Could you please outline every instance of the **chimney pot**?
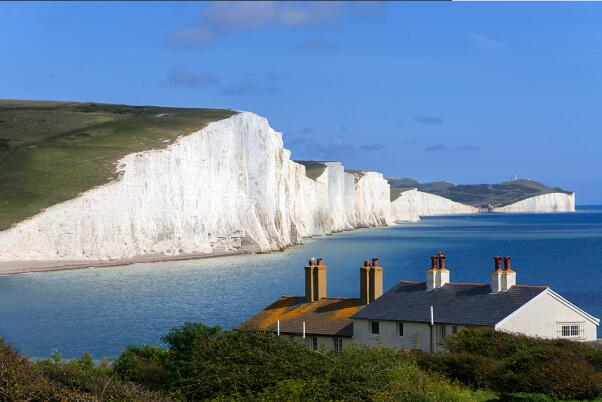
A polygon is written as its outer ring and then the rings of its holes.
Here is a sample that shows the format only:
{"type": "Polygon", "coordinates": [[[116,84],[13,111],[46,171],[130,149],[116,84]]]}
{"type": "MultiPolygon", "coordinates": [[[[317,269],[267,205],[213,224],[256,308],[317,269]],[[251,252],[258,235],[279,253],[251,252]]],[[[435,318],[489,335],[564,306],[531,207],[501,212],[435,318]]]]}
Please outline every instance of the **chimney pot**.
{"type": "Polygon", "coordinates": [[[368,267],[370,266],[370,262],[369,260],[365,260],[364,263],[363,267],[364,265],[364,267],[368,267]]]}
{"type": "Polygon", "coordinates": [[[444,270],[446,269],[445,264],[445,255],[441,252],[438,257],[439,264],[439,268],[440,270],[444,270]]]}
{"type": "Polygon", "coordinates": [[[504,264],[504,270],[510,272],[512,271],[511,266],[511,258],[510,256],[506,256],[503,258],[504,264]]]}
{"type": "Polygon", "coordinates": [[[311,260],[310,258],[308,265],[310,266],[314,266],[315,263],[313,257],[311,260]]]}
{"type": "Polygon", "coordinates": [[[436,270],[437,268],[437,261],[438,257],[436,256],[431,256],[431,270],[436,270]]]}
{"type": "Polygon", "coordinates": [[[372,258],[372,266],[374,267],[378,267],[378,258],[372,258]]]}
{"type": "Polygon", "coordinates": [[[318,258],[317,260],[317,264],[318,266],[322,266],[323,264],[323,260],[322,258],[318,258]]]}
{"type": "Polygon", "coordinates": [[[500,256],[494,256],[495,266],[494,270],[497,271],[501,270],[501,263],[502,257],[500,256]]]}

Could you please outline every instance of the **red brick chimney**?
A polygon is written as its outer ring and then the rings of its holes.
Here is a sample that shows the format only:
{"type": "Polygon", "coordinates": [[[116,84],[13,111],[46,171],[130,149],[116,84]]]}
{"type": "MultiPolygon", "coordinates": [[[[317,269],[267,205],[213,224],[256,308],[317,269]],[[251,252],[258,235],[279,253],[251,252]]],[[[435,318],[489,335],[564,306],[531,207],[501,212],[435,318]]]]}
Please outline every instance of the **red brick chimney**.
{"type": "Polygon", "coordinates": [[[370,260],[365,260],[363,265],[360,269],[360,300],[362,305],[366,305],[369,304],[370,282],[370,260]]]}
{"type": "Polygon", "coordinates": [[[317,301],[327,296],[326,285],[326,277],[327,267],[323,265],[323,261],[320,257],[316,262],[312,259],[310,259],[308,264],[305,268],[305,296],[306,302],[312,302],[317,301]]]}
{"type": "Polygon", "coordinates": [[[369,302],[372,302],[382,296],[383,292],[383,268],[379,266],[378,258],[372,258],[372,262],[370,271],[369,302]]]}

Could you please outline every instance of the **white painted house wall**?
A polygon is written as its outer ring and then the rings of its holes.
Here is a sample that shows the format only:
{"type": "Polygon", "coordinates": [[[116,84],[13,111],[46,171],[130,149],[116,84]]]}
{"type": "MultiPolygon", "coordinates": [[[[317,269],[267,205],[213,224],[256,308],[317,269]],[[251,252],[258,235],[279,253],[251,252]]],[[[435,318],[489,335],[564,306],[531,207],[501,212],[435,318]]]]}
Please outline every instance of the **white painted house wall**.
{"type": "MultiPolygon", "coordinates": [[[[363,319],[353,319],[354,327],[353,342],[359,345],[380,346],[396,349],[420,349],[427,352],[431,350],[431,331],[429,323],[411,322],[403,322],[404,329],[403,336],[399,336],[398,321],[387,321],[379,320],[379,335],[372,334],[371,329],[371,320],[363,319]]],[[[441,351],[445,348],[443,340],[448,335],[452,334],[455,326],[457,331],[461,331],[465,326],[456,325],[440,324],[435,323],[433,335],[435,339],[434,341],[435,351],[441,351]]]]}
{"type": "Polygon", "coordinates": [[[597,326],[599,320],[591,316],[564,299],[554,292],[548,289],[533,299],[518,310],[496,325],[496,329],[504,331],[545,338],[559,338],[573,339],[583,341],[592,341],[597,339],[597,326]],[[579,336],[567,338],[560,336],[559,332],[561,323],[580,323],[583,327],[583,333],[579,336]]]}

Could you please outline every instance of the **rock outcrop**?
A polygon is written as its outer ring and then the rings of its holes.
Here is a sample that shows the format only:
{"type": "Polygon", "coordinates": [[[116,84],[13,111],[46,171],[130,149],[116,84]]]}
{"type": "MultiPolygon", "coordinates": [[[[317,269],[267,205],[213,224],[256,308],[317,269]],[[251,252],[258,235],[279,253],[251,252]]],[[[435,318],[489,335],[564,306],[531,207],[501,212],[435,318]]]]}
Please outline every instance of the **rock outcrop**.
{"type": "Polygon", "coordinates": [[[419,191],[416,189],[410,189],[401,192],[397,198],[391,201],[391,220],[396,221],[408,221],[412,222],[419,221],[421,216],[445,215],[456,214],[471,214],[478,213],[479,209],[471,206],[449,200],[449,199],[432,194],[419,191]]]}
{"type": "Polygon", "coordinates": [[[385,225],[390,222],[389,183],[378,173],[368,172],[357,174],[346,173],[340,163],[330,162],[317,181],[307,177],[304,166],[290,160],[290,151],[283,148],[282,136],[269,127],[267,120],[251,113],[243,112],[227,119],[212,123],[198,132],[182,137],[166,149],[146,151],[125,156],[117,167],[120,173],[118,180],[90,190],[71,200],[53,206],[5,231],[0,233],[0,260],[96,260],[125,259],[149,255],[176,255],[235,251],[246,252],[264,252],[281,249],[301,242],[302,238],[355,228],[385,225]]]}
{"type": "Polygon", "coordinates": [[[559,193],[549,193],[528,198],[506,206],[493,208],[493,212],[571,212],[575,211],[575,193],[559,193]]]}

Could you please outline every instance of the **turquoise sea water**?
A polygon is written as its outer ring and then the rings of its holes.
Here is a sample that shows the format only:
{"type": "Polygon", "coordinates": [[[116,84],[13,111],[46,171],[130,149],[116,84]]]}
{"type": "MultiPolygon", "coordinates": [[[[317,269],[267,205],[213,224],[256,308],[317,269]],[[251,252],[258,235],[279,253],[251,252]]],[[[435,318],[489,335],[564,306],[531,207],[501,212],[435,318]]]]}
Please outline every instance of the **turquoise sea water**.
{"type": "Polygon", "coordinates": [[[494,255],[510,255],[520,284],[547,285],[597,317],[602,317],[602,206],[580,207],[577,213],[547,214],[488,214],[472,216],[437,217],[425,218],[421,222],[385,228],[360,230],[309,240],[304,245],[279,253],[103,268],[6,276],[0,276],[0,335],[25,353],[35,357],[46,357],[56,347],[67,357],[79,356],[87,350],[96,358],[116,356],[129,343],[156,343],[169,329],[186,321],[196,321],[231,328],[283,295],[303,295],[303,268],[309,257],[322,257],[328,267],[328,294],[340,296],[358,296],[358,270],[364,259],[379,257],[384,270],[385,290],[401,279],[423,280],[431,255],[445,249],[452,282],[488,282],[494,255]]]}

